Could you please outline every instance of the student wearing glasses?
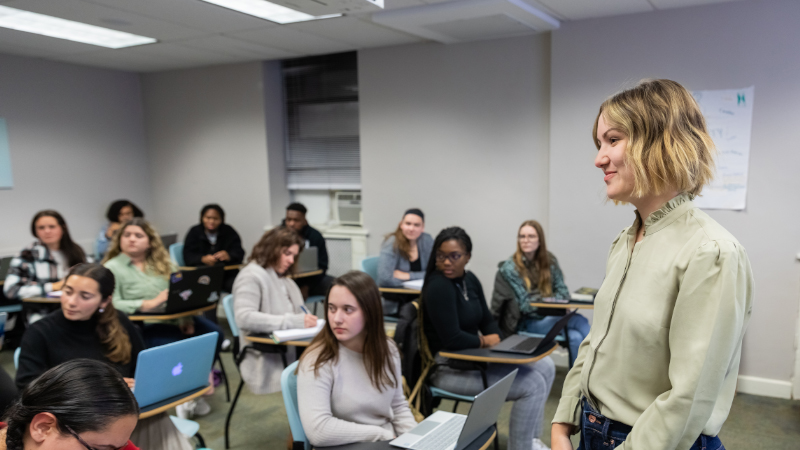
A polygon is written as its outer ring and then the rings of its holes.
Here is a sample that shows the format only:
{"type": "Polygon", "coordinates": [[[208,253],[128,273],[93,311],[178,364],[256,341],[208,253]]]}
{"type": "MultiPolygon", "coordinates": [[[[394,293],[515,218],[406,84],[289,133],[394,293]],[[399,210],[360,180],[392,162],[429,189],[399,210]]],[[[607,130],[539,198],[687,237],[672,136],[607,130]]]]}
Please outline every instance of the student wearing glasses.
{"type": "MultiPolygon", "coordinates": [[[[464,269],[470,259],[472,247],[471,239],[463,229],[456,227],[443,229],[435,239],[431,258],[428,264],[422,295],[423,331],[428,348],[438,364],[430,379],[434,386],[457,394],[473,396],[485,390],[480,372],[476,370],[460,370],[451,366],[449,359],[436,355],[441,350],[455,351],[473,348],[488,348],[500,342],[500,329],[489,311],[480,282],[474,274],[464,269]]],[[[520,369],[506,399],[515,402],[511,413],[508,450],[539,450],[548,449],[540,439],[545,403],[553,383],[555,372],[554,364],[548,356],[535,363],[522,365],[504,364],[489,364],[485,371],[489,385],[495,383],[515,369],[520,369]]]]}
{"type": "MultiPolygon", "coordinates": [[[[536,220],[524,221],[518,230],[517,249],[514,255],[500,264],[495,280],[492,302],[493,312],[500,322],[502,331],[507,335],[522,331],[539,334],[547,334],[555,323],[566,313],[566,309],[558,308],[537,308],[529,305],[533,302],[541,302],[542,298],[551,297],[562,299],[570,299],[570,293],[565,283],[563,274],[555,256],[547,250],[543,228],[536,220]]],[[[570,363],[574,363],[580,344],[589,333],[590,325],[587,319],[583,316],[576,314],[570,318],[566,328],[569,337],[570,363]]]]}
{"type": "Polygon", "coordinates": [[[21,393],[20,397],[4,416],[0,432],[0,450],[139,450],[128,440],[137,423],[139,412],[138,405],[131,390],[116,369],[102,362],[88,359],[76,359],[57,366],[47,371],[34,381],[21,393]]]}

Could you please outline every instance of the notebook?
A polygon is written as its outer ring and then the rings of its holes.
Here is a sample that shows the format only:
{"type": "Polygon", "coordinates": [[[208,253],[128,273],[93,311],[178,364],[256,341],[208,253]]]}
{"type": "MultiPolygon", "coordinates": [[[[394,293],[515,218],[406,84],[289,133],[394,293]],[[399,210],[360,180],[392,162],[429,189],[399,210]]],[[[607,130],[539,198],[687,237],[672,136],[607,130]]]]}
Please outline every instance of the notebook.
{"type": "Polygon", "coordinates": [[[324,319],[317,319],[317,326],[310,328],[301,328],[281,330],[277,330],[272,333],[272,339],[277,343],[279,343],[294,340],[305,339],[313,337],[319,333],[326,322],[324,319]]]}

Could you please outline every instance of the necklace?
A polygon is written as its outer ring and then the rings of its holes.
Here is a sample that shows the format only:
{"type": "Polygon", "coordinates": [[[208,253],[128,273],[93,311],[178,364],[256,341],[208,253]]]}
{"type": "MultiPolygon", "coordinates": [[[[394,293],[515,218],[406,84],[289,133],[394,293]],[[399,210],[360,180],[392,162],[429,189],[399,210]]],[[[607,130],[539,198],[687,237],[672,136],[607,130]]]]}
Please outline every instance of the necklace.
{"type": "Polygon", "coordinates": [[[456,284],[465,300],[465,301],[469,301],[468,293],[466,283],[465,281],[463,285],[459,285],[457,282],[456,284]]]}

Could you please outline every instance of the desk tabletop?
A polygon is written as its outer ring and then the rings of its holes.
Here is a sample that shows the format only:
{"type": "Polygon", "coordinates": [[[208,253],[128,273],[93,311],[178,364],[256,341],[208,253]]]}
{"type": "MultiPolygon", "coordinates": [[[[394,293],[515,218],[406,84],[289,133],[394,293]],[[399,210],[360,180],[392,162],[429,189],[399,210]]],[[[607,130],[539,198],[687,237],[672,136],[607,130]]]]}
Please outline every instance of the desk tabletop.
{"type": "MultiPolygon", "coordinates": [[[[233,265],[230,265],[224,266],[224,270],[237,270],[242,268],[246,265],[244,264],[237,264],[233,265]]],[[[181,266],[177,269],[183,271],[190,271],[195,270],[199,267],[187,266],[181,266]]],[[[206,267],[213,267],[211,266],[203,266],[206,267]]]]}
{"type": "Polygon", "coordinates": [[[36,303],[55,304],[60,303],[60,297],[30,297],[22,299],[23,302],[30,303],[36,303]]]}
{"type": "Polygon", "coordinates": [[[317,270],[299,273],[289,275],[289,278],[295,279],[309,277],[313,276],[320,275],[323,273],[323,269],[317,269],[317,270]]]}
{"type": "MultiPolygon", "coordinates": [[[[313,447],[317,450],[397,450],[399,447],[393,447],[388,443],[392,441],[381,441],[377,442],[362,442],[329,447],[313,447]]],[[[496,435],[496,430],[495,426],[491,426],[482,434],[466,447],[464,450],[485,450],[490,447],[496,435]]]]}
{"type": "Polygon", "coordinates": [[[139,420],[151,417],[166,411],[174,407],[196,398],[208,392],[211,388],[211,385],[197,389],[188,393],[181,394],[141,409],[140,408],[139,420]]]}
{"type": "Polygon", "coordinates": [[[218,305],[215,303],[197,309],[171,314],[133,314],[128,316],[129,320],[134,321],[159,320],[170,320],[200,314],[203,312],[215,309],[218,305]]]}
{"type": "Polygon", "coordinates": [[[264,344],[289,346],[306,347],[310,345],[312,338],[301,339],[295,340],[285,341],[280,343],[276,343],[269,335],[265,334],[257,334],[255,335],[251,335],[245,336],[245,339],[251,342],[264,344]]]}
{"type": "Polygon", "coordinates": [[[420,290],[401,288],[395,288],[379,287],[379,291],[383,293],[394,293],[401,294],[418,295],[422,294],[420,290]]]}
{"type": "Polygon", "coordinates": [[[566,309],[594,309],[594,304],[592,303],[579,302],[559,303],[531,302],[533,303],[529,304],[534,307],[541,308],[566,309]]]}
{"type": "Polygon", "coordinates": [[[554,343],[549,349],[537,355],[531,355],[503,352],[497,352],[490,349],[467,349],[454,352],[440,351],[439,355],[447,358],[477,362],[512,364],[526,364],[538,361],[554,352],[558,344],[554,343]]]}

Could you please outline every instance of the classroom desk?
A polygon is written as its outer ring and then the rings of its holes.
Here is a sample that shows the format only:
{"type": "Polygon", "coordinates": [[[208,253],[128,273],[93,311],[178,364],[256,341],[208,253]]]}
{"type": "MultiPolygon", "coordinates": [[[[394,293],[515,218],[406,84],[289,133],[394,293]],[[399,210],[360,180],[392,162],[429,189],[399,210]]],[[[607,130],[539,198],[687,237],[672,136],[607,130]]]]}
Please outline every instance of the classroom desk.
{"type": "Polygon", "coordinates": [[[29,298],[22,298],[22,302],[29,303],[33,303],[54,304],[60,304],[60,297],[31,297],[29,298]]]}
{"type": "MultiPolygon", "coordinates": [[[[234,265],[230,265],[224,266],[224,270],[237,270],[242,268],[246,265],[244,264],[236,264],[234,265]]],[[[182,266],[177,268],[181,271],[190,271],[195,270],[199,267],[184,266],[182,266]]],[[[211,266],[206,266],[209,267],[213,267],[211,266]]]]}
{"type": "Polygon", "coordinates": [[[294,274],[289,275],[288,277],[294,279],[296,279],[308,277],[320,275],[324,272],[322,269],[317,269],[317,270],[305,272],[294,274]]]}
{"type": "Polygon", "coordinates": [[[379,287],[379,291],[383,293],[408,294],[409,295],[420,295],[422,291],[413,289],[399,288],[393,288],[379,287]]]}
{"type": "Polygon", "coordinates": [[[171,320],[194,315],[198,315],[202,313],[216,308],[218,304],[214,303],[197,309],[171,314],[138,314],[129,315],[128,319],[132,321],[161,320],[171,320]]]}
{"type": "MultiPolygon", "coordinates": [[[[392,441],[381,441],[377,442],[364,442],[327,447],[314,447],[315,450],[395,450],[399,447],[393,447],[388,443],[392,441]]],[[[465,450],[485,450],[490,447],[496,435],[496,430],[495,426],[491,426],[482,434],[466,447],[465,450]]]]}
{"type": "MultiPolygon", "coordinates": [[[[300,347],[309,347],[312,338],[301,339],[281,342],[282,343],[277,343],[267,334],[256,334],[245,336],[245,339],[251,342],[273,345],[295,346],[300,347]]],[[[392,323],[390,326],[385,326],[387,337],[393,338],[396,324],[392,323]]]]}
{"type": "Polygon", "coordinates": [[[538,354],[531,355],[502,352],[496,352],[486,348],[468,349],[453,352],[441,351],[437,354],[444,357],[455,359],[475,362],[513,364],[526,364],[538,361],[554,352],[558,344],[554,342],[550,348],[538,354]]]}
{"type": "Polygon", "coordinates": [[[199,388],[189,392],[175,396],[149,406],[145,408],[140,408],[139,420],[151,417],[166,411],[181,404],[185,403],[198,397],[204,394],[210,390],[211,386],[210,385],[205,387],[199,388]]]}
{"type": "Polygon", "coordinates": [[[556,303],[532,302],[530,305],[534,307],[541,308],[567,309],[594,309],[594,303],[575,302],[563,303],[564,304],[556,303]]]}

